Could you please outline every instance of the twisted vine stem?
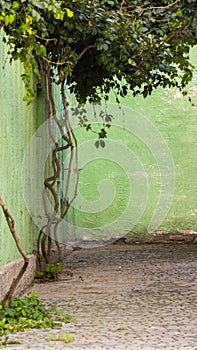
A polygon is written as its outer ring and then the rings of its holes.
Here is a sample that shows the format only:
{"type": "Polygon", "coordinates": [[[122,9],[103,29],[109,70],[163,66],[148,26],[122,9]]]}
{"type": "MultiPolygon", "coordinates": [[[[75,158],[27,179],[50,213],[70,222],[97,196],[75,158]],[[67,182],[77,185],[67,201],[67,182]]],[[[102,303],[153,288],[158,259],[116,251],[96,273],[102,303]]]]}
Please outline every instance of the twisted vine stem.
{"type": "Polygon", "coordinates": [[[65,79],[62,80],[61,85],[61,99],[63,110],[62,118],[64,122],[64,126],[60,125],[57,116],[56,100],[54,99],[51,67],[49,62],[44,62],[40,60],[40,64],[41,80],[44,96],[48,122],[48,128],[49,136],[54,146],[52,153],[52,168],[53,174],[44,180],[43,200],[45,213],[47,218],[47,222],[45,226],[44,225],[40,231],[38,242],[38,251],[44,258],[46,262],[51,262],[51,253],[52,241],[54,241],[58,252],[58,260],[62,260],[62,254],[57,231],[60,223],[65,217],[70,207],[77,195],[77,191],[79,178],[78,166],[78,162],[77,139],[70,123],[65,92],[65,79]],[[68,172],[64,192],[62,203],[57,192],[57,183],[60,178],[61,165],[58,157],[59,152],[63,152],[65,150],[69,151],[68,172]],[[75,162],[76,177],[74,187],[73,196],[69,200],[69,204],[67,201],[69,188],[72,175],[72,168],[74,160],[75,162]],[[56,125],[60,133],[60,138],[57,142],[54,132],[54,127],[52,127],[52,123],[56,125]],[[47,201],[49,195],[52,200],[52,205],[53,209],[52,213],[48,210],[47,201]],[[63,140],[64,144],[60,147],[61,139],[63,140]]]}
{"type": "Polygon", "coordinates": [[[18,284],[25,272],[27,268],[29,263],[29,259],[20,242],[20,240],[16,232],[15,227],[15,223],[14,219],[10,213],[3,200],[1,196],[0,197],[0,205],[2,209],[7,223],[10,231],[15,241],[16,245],[16,246],[20,254],[22,255],[24,262],[17,276],[14,278],[8,291],[5,295],[2,301],[2,305],[4,308],[9,306],[12,296],[15,291],[18,284]]]}

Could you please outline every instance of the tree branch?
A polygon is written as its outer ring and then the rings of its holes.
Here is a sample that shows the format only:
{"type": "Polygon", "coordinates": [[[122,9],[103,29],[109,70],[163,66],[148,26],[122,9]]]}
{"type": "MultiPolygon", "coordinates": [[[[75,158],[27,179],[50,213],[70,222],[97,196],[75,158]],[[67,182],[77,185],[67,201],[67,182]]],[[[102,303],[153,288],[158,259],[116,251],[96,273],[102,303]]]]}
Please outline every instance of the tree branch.
{"type": "Polygon", "coordinates": [[[180,0],[177,0],[172,3],[165,6],[151,7],[149,8],[150,10],[155,9],[166,9],[171,7],[180,2],[180,0]]]}
{"type": "Polygon", "coordinates": [[[9,306],[11,299],[16,288],[18,284],[26,270],[29,263],[29,259],[22,246],[21,245],[20,240],[16,233],[15,228],[15,224],[14,220],[12,216],[9,212],[2,199],[0,195],[0,205],[3,211],[6,220],[10,231],[15,241],[18,250],[22,256],[24,260],[24,263],[21,268],[17,276],[13,280],[9,289],[4,298],[2,302],[2,306],[5,307],[9,306]]]}
{"type": "Polygon", "coordinates": [[[90,45],[85,48],[84,49],[78,56],[78,59],[79,61],[86,52],[87,51],[91,48],[94,48],[96,46],[94,45],[90,45]]]}
{"type": "MultiPolygon", "coordinates": [[[[175,0],[174,2],[169,4],[165,6],[158,6],[146,7],[142,8],[144,7],[141,8],[141,13],[142,13],[147,10],[152,10],[157,9],[164,10],[169,8],[175,5],[181,1],[179,0],[175,0]]],[[[135,5],[129,6],[127,6],[123,7],[124,1],[125,0],[123,0],[121,6],[121,11],[123,8],[127,9],[127,10],[135,7],[135,5]]]]}

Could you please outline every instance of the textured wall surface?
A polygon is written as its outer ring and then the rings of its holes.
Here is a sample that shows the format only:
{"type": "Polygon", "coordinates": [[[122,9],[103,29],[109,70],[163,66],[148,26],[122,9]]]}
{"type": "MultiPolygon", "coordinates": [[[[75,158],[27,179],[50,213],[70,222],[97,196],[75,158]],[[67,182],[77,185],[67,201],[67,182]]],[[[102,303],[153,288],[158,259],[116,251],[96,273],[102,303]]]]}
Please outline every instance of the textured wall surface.
{"type": "MultiPolygon", "coordinates": [[[[20,78],[22,71],[21,65],[17,62],[10,65],[5,45],[2,44],[2,31],[0,31],[0,121],[0,193],[5,203],[15,220],[16,233],[20,236],[22,244],[28,253],[32,252],[37,234],[37,229],[32,222],[24,204],[21,185],[21,171],[24,154],[28,143],[32,135],[36,129],[36,120],[35,116],[36,112],[35,105],[28,106],[22,100],[25,93],[23,84],[20,78]]],[[[2,211],[0,211],[0,266],[20,256],[16,248],[8,228],[4,217],[2,211]]]]}
{"type": "MultiPolygon", "coordinates": [[[[9,290],[9,289],[14,278],[16,277],[24,263],[23,259],[19,259],[12,261],[5,265],[1,266],[0,271],[0,300],[4,299],[3,298],[9,290]]],[[[24,274],[17,287],[14,293],[15,296],[21,294],[25,289],[31,285],[35,275],[36,265],[36,256],[32,254],[28,256],[29,258],[29,263],[27,269],[24,274]]]]}
{"type": "MultiPolygon", "coordinates": [[[[175,178],[175,189],[172,204],[166,218],[160,227],[161,230],[168,231],[183,229],[197,230],[197,204],[196,199],[197,177],[197,47],[191,51],[191,60],[195,67],[195,74],[193,80],[188,89],[188,92],[195,106],[192,106],[188,101],[187,97],[182,97],[179,91],[175,89],[159,89],[150,97],[146,101],[142,98],[131,99],[127,99],[124,103],[146,116],[157,128],[161,133],[167,144],[171,152],[174,164],[175,178]]],[[[146,210],[139,227],[144,227],[143,219],[146,223],[146,210]]],[[[147,206],[147,215],[149,210],[147,206]]]]}
{"type": "MultiPolygon", "coordinates": [[[[94,144],[97,139],[95,134],[78,127],[78,118],[73,118],[75,129],[79,143],[79,162],[80,174],[79,189],[77,199],[69,212],[62,234],[66,241],[84,238],[92,240],[120,237],[130,231],[140,233],[151,232],[148,228],[155,213],[156,219],[164,217],[155,228],[166,231],[170,231],[184,229],[197,230],[196,180],[197,166],[197,107],[192,107],[187,98],[181,96],[176,89],[159,89],[147,98],[129,96],[125,99],[121,99],[120,107],[108,104],[106,111],[113,116],[112,126],[108,132],[105,147],[97,149],[94,144]],[[163,192],[163,207],[158,208],[158,201],[163,192]],[[159,143],[162,139],[166,144],[165,148],[159,143]],[[161,173],[162,163],[168,161],[161,173]],[[173,189],[172,178],[170,174],[174,176],[175,184],[173,189]],[[167,158],[170,153],[172,157],[172,162],[167,158]],[[168,196],[173,203],[169,206],[168,196]]],[[[7,206],[15,219],[17,232],[20,237],[24,247],[28,253],[32,252],[38,231],[31,219],[25,206],[21,184],[21,170],[26,148],[32,136],[45,119],[42,99],[38,96],[35,104],[28,106],[21,100],[25,93],[20,77],[22,70],[21,65],[16,62],[10,66],[5,46],[0,44],[0,149],[1,153],[0,180],[0,192],[7,206]]],[[[2,213],[0,211],[0,266],[20,257],[8,229],[2,213]]],[[[33,189],[34,196],[37,196],[34,172],[38,172],[34,166],[38,152],[34,156],[34,163],[29,166],[32,171],[32,178],[27,179],[30,189],[33,189]]],[[[189,88],[189,94],[197,105],[197,72],[189,88]]],[[[102,120],[97,111],[97,115],[92,114],[95,131],[102,127],[102,120]]],[[[31,216],[39,217],[41,201],[32,210],[31,216]]],[[[66,169],[68,165],[68,158],[61,156],[62,168],[66,169]]],[[[197,66],[196,48],[191,53],[193,63],[197,66]]],[[[67,170],[64,170],[64,177],[60,191],[62,194],[65,183],[67,170]]],[[[39,130],[36,134],[39,148],[40,142],[39,130]]],[[[71,184],[69,198],[71,198],[74,185],[71,184]]],[[[114,103],[115,99],[112,93],[110,104],[114,103]]],[[[73,169],[74,179],[76,174],[75,163],[73,169]]],[[[43,169],[39,169],[41,177],[43,169]]]]}
{"type": "MultiPolygon", "coordinates": [[[[134,98],[130,96],[121,100],[121,107],[118,113],[118,107],[112,107],[107,103],[106,111],[115,115],[105,143],[105,148],[100,147],[97,151],[94,145],[96,138],[95,134],[83,129],[76,129],[80,145],[79,152],[80,181],[78,198],[75,203],[75,208],[69,212],[69,223],[75,223],[76,227],[68,226],[68,240],[73,236],[80,238],[94,239],[112,237],[117,229],[117,236],[122,236],[121,231],[130,227],[132,232],[141,233],[147,233],[150,222],[157,210],[159,197],[162,190],[165,195],[163,208],[158,210],[166,210],[166,214],[156,228],[167,232],[175,230],[197,230],[197,207],[196,198],[197,174],[197,69],[188,90],[189,94],[196,106],[190,104],[187,97],[183,97],[177,89],[158,89],[149,97],[145,99],[140,96],[134,98]],[[157,150],[160,146],[158,140],[154,138],[154,132],[150,132],[150,128],[146,126],[143,120],[151,122],[166,144],[172,157],[171,169],[167,165],[163,171],[164,184],[162,189],[159,162],[166,158],[166,150],[157,155],[157,150]],[[118,220],[124,213],[132,196],[133,205],[122,222],[118,220]],[[175,182],[170,185],[168,181],[170,170],[173,174],[175,182]],[[129,132],[136,129],[137,122],[135,118],[136,113],[143,117],[138,118],[139,123],[137,132],[129,132]],[[137,183],[142,173],[147,184],[143,183],[137,183]],[[171,206],[165,202],[168,196],[172,196],[171,206]],[[122,127],[117,126],[117,115],[122,121],[122,127]],[[124,107],[127,113],[130,109],[130,126],[128,127],[128,119],[124,107]],[[122,144],[126,147],[127,151],[121,153],[122,144]],[[133,178],[130,184],[129,177],[133,171],[133,178]],[[112,146],[112,151],[110,151],[110,142],[114,142],[112,146]],[[139,138],[143,134],[144,140],[139,138]],[[120,146],[118,150],[116,143],[120,146]],[[131,154],[133,158],[129,160],[131,154]]],[[[197,68],[197,47],[191,51],[191,58],[193,63],[197,68]]],[[[97,113],[94,120],[102,127],[102,122],[97,113]]],[[[112,94],[111,103],[116,101],[112,94]]]]}

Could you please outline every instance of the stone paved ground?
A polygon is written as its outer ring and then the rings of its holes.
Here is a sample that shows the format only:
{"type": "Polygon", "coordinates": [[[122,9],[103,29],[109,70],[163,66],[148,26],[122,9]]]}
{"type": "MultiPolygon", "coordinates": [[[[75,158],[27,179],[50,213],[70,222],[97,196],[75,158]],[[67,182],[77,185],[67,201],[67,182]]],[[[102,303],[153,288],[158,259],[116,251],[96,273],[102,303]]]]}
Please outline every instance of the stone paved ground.
{"type": "Polygon", "coordinates": [[[10,336],[11,338],[19,340],[21,345],[10,345],[5,348],[17,350],[32,349],[59,350],[63,349],[88,350],[128,349],[133,350],[197,350],[197,244],[154,244],[138,245],[116,244],[109,246],[85,250],[76,251],[65,259],[63,274],[58,282],[47,284],[36,284],[31,290],[37,291],[44,302],[72,315],[76,319],[74,323],[63,325],[62,329],[46,330],[34,330],[10,336]],[[71,333],[75,338],[74,342],[68,344],[58,341],[47,341],[48,335],[62,334],[71,333]],[[73,277],[68,276],[67,271],[73,272],[73,277]]]}

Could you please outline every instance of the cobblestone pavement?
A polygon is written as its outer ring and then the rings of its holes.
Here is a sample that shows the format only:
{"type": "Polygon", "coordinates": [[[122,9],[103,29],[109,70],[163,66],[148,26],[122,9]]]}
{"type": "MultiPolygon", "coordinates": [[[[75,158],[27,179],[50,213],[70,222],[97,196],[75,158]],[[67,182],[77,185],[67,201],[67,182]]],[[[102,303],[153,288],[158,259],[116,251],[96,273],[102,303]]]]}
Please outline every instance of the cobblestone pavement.
{"type": "Polygon", "coordinates": [[[32,349],[59,350],[63,349],[90,350],[112,349],[149,350],[197,350],[197,244],[158,244],[140,245],[115,244],[110,246],[75,251],[64,260],[64,270],[59,281],[54,283],[34,285],[31,289],[38,292],[41,298],[46,304],[55,306],[59,309],[75,317],[75,322],[63,325],[62,329],[44,330],[33,330],[23,333],[11,335],[11,339],[21,341],[20,345],[10,345],[5,348],[17,350],[32,349]],[[74,338],[73,343],[65,344],[60,341],[47,341],[47,336],[70,333],[74,338]],[[71,271],[74,277],[69,276],[71,271]]]}

